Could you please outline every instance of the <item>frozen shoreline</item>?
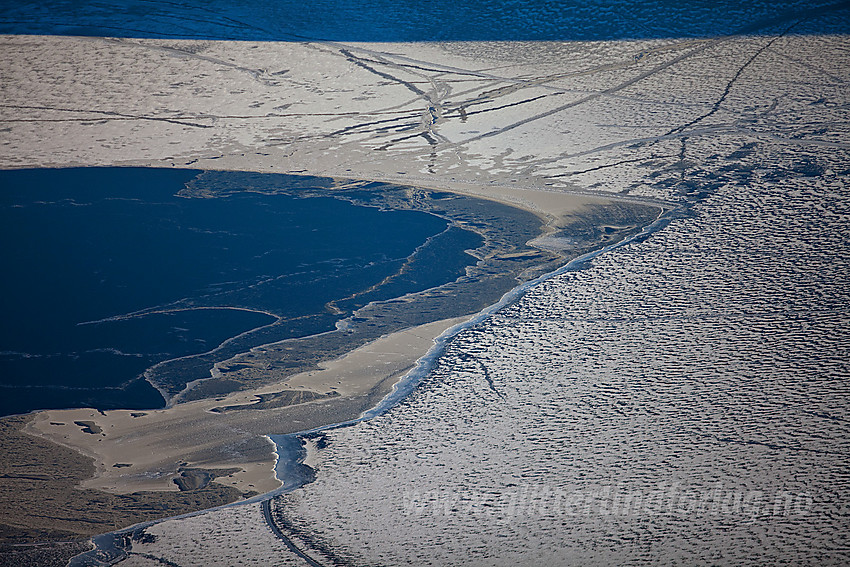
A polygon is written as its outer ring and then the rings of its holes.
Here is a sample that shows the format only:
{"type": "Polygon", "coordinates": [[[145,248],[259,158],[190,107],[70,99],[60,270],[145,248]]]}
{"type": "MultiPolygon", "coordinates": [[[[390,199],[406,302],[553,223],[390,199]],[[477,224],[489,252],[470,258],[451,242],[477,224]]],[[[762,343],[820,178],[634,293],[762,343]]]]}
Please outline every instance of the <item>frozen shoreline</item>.
{"type": "MultiPolygon", "coordinates": [[[[292,451],[291,440],[312,438],[318,433],[350,426],[373,418],[386,412],[404,399],[422,380],[432,369],[450,341],[460,333],[479,324],[495,313],[520,299],[525,293],[544,282],[567,272],[579,270],[596,257],[609,251],[649,237],[652,233],[662,229],[679,209],[671,208],[660,213],[658,218],[650,224],[642,228],[640,232],[615,243],[587,253],[571,260],[559,268],[535,279],[521,284],[508,292],[496,303],[468,318],[449,327],[433,339],[434,344],[423,356],[416,360],[415,366],[394,383],[392,389],[377,405],[361,414],[358,418],[338,423],[327,424],[307,430],[283,435],[269,436],[276,445],[283,443],[288,447],[279,458],[275,465],[276,476],[284,486],[276,491],[263,495],[257,498],[270,497],[296,489],[312,479],[300,484],[284,480],[295,463],[304,463],[307,453],[292,451]]],[[[296,473],[297,477],[303,473],[296,473]]]]}
{"type": "MultiPolygon", "coordinates": [[[[240,468],[214,480],[216,484],[237,489],[246,494],[270,492],[281,484],[271,473],[273,456],[259,436],[285,434],[346,422],[361,415],[374,416],[373,407],[394,390],[399,393],[384,404],[385,408],[410,390],[393,386],[424,355],[432,361],[440,352],[432,349],[435,339],[470,316],[480,320],[521,293],[511,272],[502,275],[478,262],[482,275],[468,275],[469,285],[483,285],[490,272],[513,283],[514,288],[487,287],[487,295],[472,286],[466,294],[474,292],[473,305],[479,304],[486,309],[458,316],[457,309],[465,309],[460,288],[451,283],[446,290],[446,308],[424,318],[428,323],[402,326],[349,351],[299,372],[284,372],[278,377],[265,368],[275,363],[276,351],[286,355],[296,348],[322,349],[324,344],[349,331],[343,329],[266,345],[226,361],[230,368],[239,367],[238,373],[253,372],[263,379],[257,386],[222,395],[183,400],[162,409],[142,411],[116,410],[100,413],[88,408],[36,412],[26,427],[27,432],[76,450],[96,460],[97,475],[81,483],[83,487],[123,494],[141,490],[176,491],[173,479],[183,474],[183,469],[196,468],[212,471],[240,468]],[[95,423],[102,433],[93,436],[76,424],[85,421],[95,423]],[[286,401],[294,396],[302,401],[286,401]],[[228,449],[234,443],[239,451],[228,449]]],[[[588,202],[597,208],[598,199],[532,193],[539,216],[541,206],[547,206],[548,222],[543,228],[544,236],[582,218],[588,202]]],[[[433,294],[444,286],[387,302],[404,306],[420,295],[433,294]]],[[[506,263],[518,265],[509,253],[503,252],[506,263]]],[[[360,310],[351,318],[356,326],[363,315],[360,310]]],[[[654,204],[644,211],[664,210],[654,204]]],[[[607,213],[591,209],[604,220],[607,213]]],[[[420,309],[414,301],[408,309],[420,309]]],[[[224,378],[234,380],[232,372],[224,378]]],[[[362,310],[374,309],[371,303],[362,310]]]]}
{"type": "MultiPolygon", "coordinates": [[[[274,464],[275,477],[282,484],[275,489],[239,502],[228,504],[218,509],[266,502],[277,496],[297,490],[315,479],[315,470],[306,462],[310,457],[310,443],[315,443],[317,434],[354,425],[382,414],[403,400],[430,372],[450,341],[458,334],[479,324],[498,311],[520,299],[527,291],[550,279],[567,272],[579,270],[594,258],[609,251],[649,237],[654,232],[663,228],[678,209],[670,208],[660,212],[658,218],[649,225],[643,227],[640,232],[615,243],[574,258],[556,270],[520,285],[506,293],[499,301],[471,317],[466,317],[445,329],[433,339],[433,345],[415,363],[414,367],[393,383],[392,388],[377,405],[361,414],[358,418],[336,423],[330,423],[302,431],[281,435],[265,436],[275,447],[276,460],[274,464]]],[[[159,523],[178,518],[163,518],[154,521],[130,527],[94,538],[96,549],[75,558],[70,566],[79,567],[89,565],[90,558],[97,556],[115,559],[124,554],[125,547],[118,543],[121,539],[120,534],[130,534],[159,523]]],[[[207,512],[207,510],[178,517],[190,517],[207,512]]],[[[285,539],[286,544],[291,545],[289,540],[285,539]]]]}

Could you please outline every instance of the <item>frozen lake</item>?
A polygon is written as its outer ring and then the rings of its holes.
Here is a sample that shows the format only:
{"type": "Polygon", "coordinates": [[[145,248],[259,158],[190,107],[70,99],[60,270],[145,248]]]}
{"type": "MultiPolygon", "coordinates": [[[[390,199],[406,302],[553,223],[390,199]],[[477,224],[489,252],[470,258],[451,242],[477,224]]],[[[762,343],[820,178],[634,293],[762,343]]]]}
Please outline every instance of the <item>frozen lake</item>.
{"type": "MultiPolygon", "coordinates": [[[[569,209],[563,197],[617,197],[624,206],[674,206],[668,225],[552,277],[476,326],[461,332],[412,395],[378,418],[304,438],[305,460],[316,480],[275,499],[159,522],[124,542],[128,565],[178,564],[463,565],[847,564],[850,560],[850,446],[848,303],[850,147],[848,5],[800,2],[729,5],[595,3],[563,9],[550,19],[556,34],[539,25],[551,3],[491,4],[468,15],[465,4],[421,6],[382,10],[378,4],[317,6],[317,17],[295,12],[280,27],[271,3],[238,14],[186,6],[125,4],[142,28],[105,31],[108,12],[91,3],[76,20],[66,12],[44,20],[52,33],[139,34],[143,39],[4,36],[5,65],[13,85],[0,115],[8,123],[4,167],[97,163],[295,173],[388,182],[516,204],[550,225],[543,238],[527,237],[543,250],[570,252],[576,241],[553,220],[565,214],[583,228],[623,230],[622,225],[569,209]],[[165,28],[190,41],[162,40],[165,28]],[[515,25],[500,25],[499,6],[515,25]]],[[[258,408],[241,427],[257,440],[273,411],[258,408]]],[[[31,21],[4,11],[6,29],[31,21]]],[[[109,431],[100,444],[122,445],[109,431]]]]}

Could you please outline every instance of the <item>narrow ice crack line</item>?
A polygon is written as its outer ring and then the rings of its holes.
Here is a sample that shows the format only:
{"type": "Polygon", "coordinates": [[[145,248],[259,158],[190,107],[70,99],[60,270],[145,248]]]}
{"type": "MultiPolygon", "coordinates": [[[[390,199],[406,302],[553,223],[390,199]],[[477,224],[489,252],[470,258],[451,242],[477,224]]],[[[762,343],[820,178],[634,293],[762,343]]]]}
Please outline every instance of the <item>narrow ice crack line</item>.
{"type": "MultiPolygon", "coordinates": [[[[40,110],[62,112],[90,113],[105,116],[110,118],[143,120],[164,122],[200,128],[211,128],[211,125],[201,124],[179,119],[133,115],[112,111],[97,110],[91,109],[78,109],[30,105],[0,104],[0,107],[24,110],[40,110]]],[[[83,122],[99,120],[95,118],[81,119],[76,119],[83,122]]],[[[0,119],[0,121],[15,121],[13,120],[4,120],[0,119]]]]}
{"type": "Polygon", "coordinates": [[[795,58],[781,51],[780,50],[770,50],[778,56],[788,60],[795,64],[807,69],[812,70],[832,80],[837,84],[845,84],[848,82],[848,78],[839,77],[815,65],[795,58]]]}
{"type": "Polygon", "coordinates": [[[507,399],[505,395],[497,389],[486,365],[473,355],[467,353],[463,353],[458,356],[463,362],[471,362],[477,365],[481,370],[484,379],[488,385],[489,389],[506,402],[507,399]]]}
{"type": "Polygon", "coordinates": [[[361,296],[370,294],[391,283],[411,270],[411,266],[416,260],[418,255],[432,244],[437,239],[451,231],[455,227],[451,223],[442,231],[434,235],[430,236],[409,255],[404,259],[404,263],[393,273],[387,276],[379,282],[370,286],[363,290],[355,292],[346,297],[329,301],[325,306],[333,312],[340,314],[344,312],[337,304],[353,300],[361,296]]]}
{"type": "Polygon", "coordinates": [[[674,154],[664,154],[662,155],[653,155],[639,158],[623,160],[598,166],[583,170],[568,172],[561,174],[551,175],[547,176],[548,179],[552,179],[578,175],[589,173],[605,169],[633,163],[637,163],[646,162],[659,159],[665,159],[674,157],[678,157],[674,154]]]}
{"type": "Polygon", "coordinates": [[[349,61],[353,64],[383,78],[402,85],[421,97],[431,102],[426,93],[421,89],[411,82],[405,80],[383,71],[379,70],[365,62],[365,60],[356,56],[349,49],[340,49],[339,52],[349,61]]]}
{"type": "MultiPolygon", "coordinates": [[[[392,65],[396,67],[407,68],[430,73],[441,74],[448,74],[464,76],[470,76],[478,78],[489,78],[474,71],[450,67],[442,69],[422,66],[425,62],[419,61],[418,64],[412,63],[407,63],[393,62],[392,65]]],[[[380,57],[384,59],[397,59],[411,61],[415,60],[386,53],[380,53],[380,57]]],[[[372,59],[361,58],[362,61],[377,64],[386,64],[390,62],[383,61],[372,59]]],[[[377,52],[368,51],[367,53],[376,54],[377,52]]]]}
{"type": "Polygon", "coordinates": [[[587,95],[579,99],[527,118],[520,120],[508,125],[453,144],[453,146],[463,146],[480,140],[499,135],[522,126],[554,115],[564,111],[596,100],[606,95],[620,91],[669,68],[676,64],[708,49],[724,40],[726,38],[708,42],[671,60],[646,71],[628,80],[607,89],[587,95]]]}
{"type": "Polygon", "coordinates": [[[689,122],[685,124],[672,129],[664,135],[670,135],[681,132],[712,116],[719,111],[721,106],[728,96],[735,84],[747,68],[766,50],[772,46],[775,42],[784,37],[795,27],[801,22],[798,21],[791,25],[782,33],[773,38],[759,49],[740,67],[732,78],[728,82],[722,94],[709,111],[689,122]]]}
{"type": "MultiPolygon", "coordinates": [[[[792,18],[797,20],[779,36],[775,38],[753,56],[752,61],[765,49],[778,39],[783,36],[805,19],[842,8],[847,6],[848,2],[839,2],[790,15],[786,14],[747,26],[736,33],[711,40],[707,40],[688,51],[672,59],[643,72],[632,78],[607,89],[594,93],[539,114],[520,120],[500,128],[454,143],[451,147],[462,146],[484,139],[496,136],[525,125],[546,118],[564,111],[596,100],[602,97],[618,92],[670,68],[685,60],[693,57],[704,52],[710,48],[732,40],[738,39],[743,35],[783,23],[792,18]]],[[[744,69],[751,62],[745,64],[744,69]]],[[[695,122],[706,118],[702,117],[695,122]]],[[[743,72],[743,67],[739,72],[743,72]]]]}
{"type": "Polygon", "coordinates": [[[493,99],[474,100],[469,103],[458,103],[455,105],[458,112],[463,111],[463,115],[467,117],[487,113],[494,112],[534,102],[544,98],[563,93],[552,93],[535,96],[534,97],[496,107],[483,109],[472,111],[467,111],[466,108],[473,105],[485,104],[493,101],[493,99]]]}
{"type": "Polygon", "coordinates": [[[538,160],[534,162],[534,166],[542,166],[547,164],[604,152],[626,146],[633,146],[636,148],[648,144],[664,140],[674,140],[686,135],[688,136],[712,134],[713,135],[739,132],[740,129],[732,128],[725,126],[714,126],[703,128],[699,130],[690,131],[686,134],[680,133],[672,135],[668,134],[638,138],[631,138],[610,143],[578,152],[561,154],[555,157],[542,160],[538,160]]]}
{"type": "Polygon", "coordinates": [[[796,447],[763,441],[740,439],[722,436],[712,433],[697,433],[699,436],[712,438],[722,443],[729,443],[743,445],[756,445],[763,446],[770,449],[777,450],[795,451],[821,454],[846,456],[840,452],[806,448],[801,446],[796,447]]]}
{"type": "MultiPolygon", "coordinates": [[[[387,61],[377,61],[364,59],[355,55],[350,49],[340,48],[339,53],[345,57],[349,62],[383,78],[399,84],[416,94],[428,104],[425,115],[421,116],[420,121],[417,125],[411,126],[411,130],[417,128],[422,130],[413,135],[391,140],[377,149],[385,150],[400,141],[415,137],[423,137],[434,149],[440,141],[448,141],[433,128],[442,116],[442,108],[437,98],[441,90],[440,85],[433,79],[426,76],[422,77],[432,85],[432,94],[423,90],[410,81],[405,80],[390,73],[379,70],[366,62],[397,67],[397,64],[387,61]]],[[[446,86],[444,90],[450,90],[446,86]]]]}
{"type": "Polygon", "coordinates": [[[563,154],[543,160],[535,161],[533,165],[537,167],[562,161],[609,151],[625,146],[631,146],[635,148],[651,145],[661,141],[678,139],[684,137],[730,134],[739,134],[753,138],[767,140],[773,142],[791,145],[828,147],[840,149],[850,149],[850,143],[835,142],[826,140],[821,140],[785,137],[767,132],[762,132],[736,125],[719,125],[717,126],[708,126],[683,132],[623,140],[607,144],[571,154],[563,154]]]}
{"type": "Polygon", "coordinates": [[[113,43],[123,46],[133,47],[161,52],[170,56],[207,62],[218,66],[232,69],[241,72],[249,74],[253,79],[262,84],[269,86],[277,86],[277,81],[273,79],[264,77],[264,71],[245,67],[214,57],[197,53],[184,49],[163,45],[153,45],[129,40],[121,38],[102,38],[102,41],[113,43]]]}
{"type": "Polygon", "coordinates": [[[354,132],[357,130],[366,129],[358,133],[372,133],[385,132],[391,129],[411,126],[408,124],[404,124],[393,126],[386,126],[389,124],[403,120],[411,120],[415,118],[409,111],[402,116],[392,118],[374,121],[353,125],[328,133],[326,137],[332,138],[354,132]],[[370,128],[380,125],[385,125],[378,128],[370,128]]]}

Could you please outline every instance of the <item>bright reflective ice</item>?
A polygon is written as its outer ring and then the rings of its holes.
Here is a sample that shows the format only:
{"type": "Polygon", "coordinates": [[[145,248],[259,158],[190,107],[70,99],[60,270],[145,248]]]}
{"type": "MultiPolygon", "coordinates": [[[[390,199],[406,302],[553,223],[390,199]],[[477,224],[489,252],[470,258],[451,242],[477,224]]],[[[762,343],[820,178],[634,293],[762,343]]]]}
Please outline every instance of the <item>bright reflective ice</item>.
{"type": "MultiPolygon", "coordinates": [[[[848,561],[850,466],[850,338],[847,333],[850,218],[847,149],[814,145],[797,148],[731,137],[681,141],[684,159],[676,164],[684,182],[694,173],[705,193],[695,197],[685,213],[644,242],[630,244],[595,259],[589,267],[551,279],[493,318],[459,336],[422,387],[383,417],[325,435],[314,483],[274,501],[280,522],[291,527],[300,545],[326,560],[332,556],[356,564],[637,564],[710,562],[719,564],[840,563],[848,561]]],[[[688,186],[673,181],[655,186],[656,196],[672,198],[688,186]]]]}

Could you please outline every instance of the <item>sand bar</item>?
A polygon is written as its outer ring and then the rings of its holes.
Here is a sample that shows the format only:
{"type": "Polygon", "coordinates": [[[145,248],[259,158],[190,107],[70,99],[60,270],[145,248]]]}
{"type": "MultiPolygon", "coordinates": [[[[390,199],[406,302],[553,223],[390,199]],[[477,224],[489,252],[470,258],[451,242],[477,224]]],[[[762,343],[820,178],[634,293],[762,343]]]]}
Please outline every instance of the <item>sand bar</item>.
{"type": "Polygon", "coordinates": [[[216,481],[246,492],[268,492],[281,486],[273,472],[274,459],[273,446],[263,435],[288,433],[320,425],[306,416],[299,420],[293,419],[297,412],[290,406],[268,409],[250,409],[221,412],[209,411],[224,406],[249,406],[261,396],[287,389],[337,395],[325,400],[299,404],[318,406],[314,411],[332,423],[358,417],[345,411],[355,406],[346,402],[378,399],[434,345],[434,338],[466,318],[439,321],[383,337],[336,360],[323,364],[320,370],[298,374],[277,384],[215,399],[183,403],[166,409],[147,411],[117,410],[100,413],[89,408],[41,411],[27,427],[28,432],[79,451],[95,460],[97,471],[93,478],[83,483],[83,487],[122,493],[150,490],[177,491],[178,487],[173,481],[181,468],[242,469],[216,481]],[[95,425],[99,433],[88,433],[81,422],[95,425]]]}

